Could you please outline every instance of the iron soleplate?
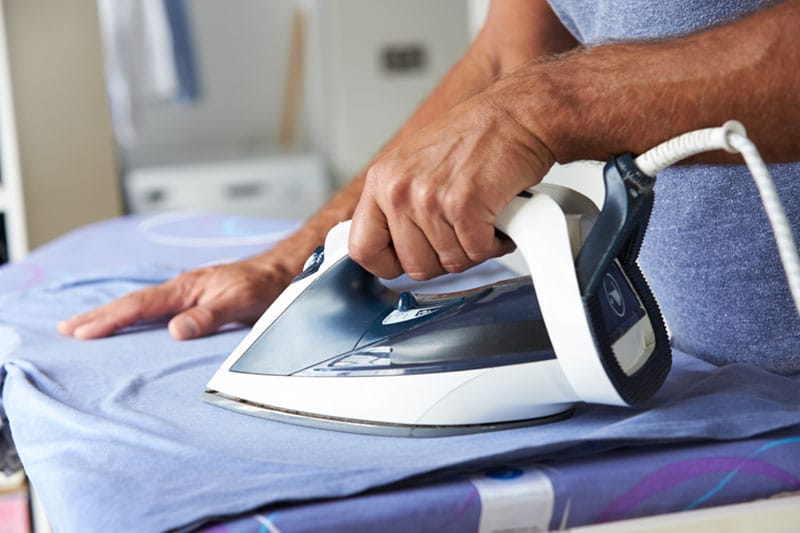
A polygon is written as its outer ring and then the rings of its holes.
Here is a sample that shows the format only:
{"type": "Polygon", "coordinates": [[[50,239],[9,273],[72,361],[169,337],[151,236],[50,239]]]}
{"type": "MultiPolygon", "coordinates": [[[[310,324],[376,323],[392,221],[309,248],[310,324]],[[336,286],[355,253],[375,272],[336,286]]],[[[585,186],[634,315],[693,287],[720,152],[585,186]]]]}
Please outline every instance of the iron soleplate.
{"type": "Polygon", "coordinates": [[[485,424],[449,425],[418,425],[383,423],[335,417],[328,417],[315,414],[278,408],[227,395],[207,388],[203,395],[203,400],[210,404],[245,414],[273,421],[321,429],[341,431],[352,433],[378,436],[423,438],[453,436],[541,425],[564,420],[572,415],[575,407],[571,406],[560,412],[551,415],[529,419],[485,424]]]}

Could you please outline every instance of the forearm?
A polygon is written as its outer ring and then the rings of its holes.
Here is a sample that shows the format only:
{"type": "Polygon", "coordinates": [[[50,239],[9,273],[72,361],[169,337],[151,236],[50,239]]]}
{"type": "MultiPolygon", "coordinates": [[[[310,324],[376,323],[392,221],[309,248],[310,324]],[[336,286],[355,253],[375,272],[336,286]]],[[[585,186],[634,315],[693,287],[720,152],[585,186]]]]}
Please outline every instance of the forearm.
{"type": "MultiPolygon", "coordinates": [[[[674,40],[659,42],[611,44],[579,52],[555,61],[526,65],[494,85],[486,94],[546,145],[556,160],[563,163],[580,159],[606,159],[612,154],[629,151],[639,153],[677,134],[694,129],[719,125],[732,118],[742,121],[766,160],[774,162],[800,159],[800,52],[800,1],[792,0],[729,25],[674,40]]],[[[740,161],[734,156],[719,152],[702,157],[703,162],[740,161]]]]}
{"type": "Polygon", "coordinates": [[[328,230],[337,223],[351,218],[363,188],[367,168],[377,159],[415,131],[419,130],[445,110],[488,87],[496,78],[491,66],[487,60],[478,57],[473,49],[455,65],[442,82],[420,106],[395,135],[380,151],[372,161],[313,216],[289,239],[278,245],[283,256],[289,258],[289,270],[293,265],[298,268],[314,247],[322,242],[328,230]]]}
{"type": "MultiPolygon", "coordinates": [[[[299,271],[305,259],[316,246],[322,243],[329,229],[339,222],[351,219],[363,189],[366,172],[371,163],[340,190],[315,214],[310,218],[289,238],[277,244],[275,248],[256,257],[255,261],[268,260],[271,264],[273,259],[278,257],[287,277],[299,271]]],[[[472,58],[468,56],[461,60],[450,72],[446,78],[377,155],[376,159],[412,133],[422,127],[439,114],[440,110],[445,109],[487,87],[493,80],[488,71],[472,58]]]]}
{"type": "MultiPolygon", "coordinates": [[[[566,51],[578,44],[558,20],[544,0],[495,0],[491,5],[486,24],[461,60],[456,64],[395,135],[375,157],[374,161],[459,103],[483,91],[499,78],[531,60],[566,51]]],[[[312,217],[290,238],[278,244],[274,250],[254,259],[258,261],[279,254],[288,273],[296,272],[314,247],[322,242],[328,230],[337,223],[351,218],[361,194],[367,169],[371,166],[372,160],[360,174],[334,196],[321,210],[312,217]]]]}
{"type": "MultiPolygon", "coordinates": [[[[487,61],[478,58],[473,47],[451,70],[443,81],[421,105],[389,142],[382,148],[375,159],[438,116],[442,110],[448,109],[460,101],[478,93],[496,80],[487,61]]],[[[315,246],[321,244],[328,230],[337,223],[351,218],[363,188],[367,165],[365,169],[357,175],[313,216],[290,238],[278,244],[278,248],[282,256],[287,259],[287,269],[296,271],[315,246]]]]}

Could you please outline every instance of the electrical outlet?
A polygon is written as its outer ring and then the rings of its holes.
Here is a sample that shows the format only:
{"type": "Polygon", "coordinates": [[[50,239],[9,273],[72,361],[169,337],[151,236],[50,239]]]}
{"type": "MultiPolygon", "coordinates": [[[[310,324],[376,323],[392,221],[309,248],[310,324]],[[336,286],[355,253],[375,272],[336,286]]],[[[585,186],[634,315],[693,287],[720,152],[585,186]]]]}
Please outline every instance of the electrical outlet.
{"type": "Polygon", "coordinates": [[[424,70],[427,64],[427,51],[423,44],[408,44],[406,45],[390,45],[383,48],[381,52],[382,60],[382,64],[385,71],[392,73],[399,73],[420,72],[424,70]]]}

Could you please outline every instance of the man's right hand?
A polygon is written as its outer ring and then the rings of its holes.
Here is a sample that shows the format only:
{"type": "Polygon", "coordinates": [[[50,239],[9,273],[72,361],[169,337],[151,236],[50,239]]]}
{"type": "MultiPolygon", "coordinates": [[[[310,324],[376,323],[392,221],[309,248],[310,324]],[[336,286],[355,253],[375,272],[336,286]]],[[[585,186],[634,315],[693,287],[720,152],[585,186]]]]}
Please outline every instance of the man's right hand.
{"type": "Polygon", "coordinates": [[[173,316],[168,325],[170,334],[179,341],[211,334],[225,324],[236,322],[253,324],[291,280],[293,275],[276,259],[266,254],[258,258],[188,271],[159,285],[134,292],[103,306],[58,323],[58,329],[61,334],[74,336],[79,339],[92,339],[107,336],[135,322],[173,316]]]}
{"type": "MultiPolygon", "coordinates": [[[[247,261],[189,271],[160,285],[135,292],[99,308],[61,322],[57,328],[62,334],[88,339],[106,336],[138,321],[174,316],[169,323],[170,334],[177,339],[188,339],[210,334],[228,322],[254,322],[299,271],[306,257],[336,223],[351,218],[362,192],[365,174],[361,174],[341,191],[294,236],[279,244],[272,250],[247,261]]],[[[544,0],[505,0],[501,2],[492,2],[484,29],[464,56],[382,151],[386,153],[405,138],[414,138],[418,131],[463,101],[483,91],[498,79],[533,59],[569,50],[578,44],[544,0]]]]}

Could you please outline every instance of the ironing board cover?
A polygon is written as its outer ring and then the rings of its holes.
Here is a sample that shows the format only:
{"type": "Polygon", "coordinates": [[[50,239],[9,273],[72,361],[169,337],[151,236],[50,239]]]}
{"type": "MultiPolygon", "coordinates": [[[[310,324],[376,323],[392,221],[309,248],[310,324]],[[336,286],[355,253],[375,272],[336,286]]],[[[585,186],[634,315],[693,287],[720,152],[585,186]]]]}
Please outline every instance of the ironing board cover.
{"type": "MultiPolygon", "coordinates": [[[[90,226],[61,238],[33,253],[27,260],[0,269],[0,353],[2,385],[2,455],[4,467],[13,469],[19,456],[53,523],[60,531],[115,530],[161,530],[200,523],[210,517],[229,516],[273,504],[347,496],[422,476],[535,460],[579,461],[609,449],[739,439],[800,425],[800,391],[798,380],[739,364],[718,368],[678,353],[668,383],[646,407],[634,409],[580,405],[571,419],[555,424],[478,435],[417,440],[354,435],[273,423],[216,408],[199,400],[207,379],[246,332],[234,327],[207,338],[185,342],[172,341],[161,321],[137,326],[112,337],[89,342],[60,337],[54,329],[57,321],[131,291],[166,279],[191,266],[247,256],[266,247],[297,225],[293,223],[215,215],[186,214],[169,216],[119,219],[90,226]]],[[[439,289],[473,284],[506,275],[500,266],[487,264],[458,279],[438,282],[439,289]]]]}

